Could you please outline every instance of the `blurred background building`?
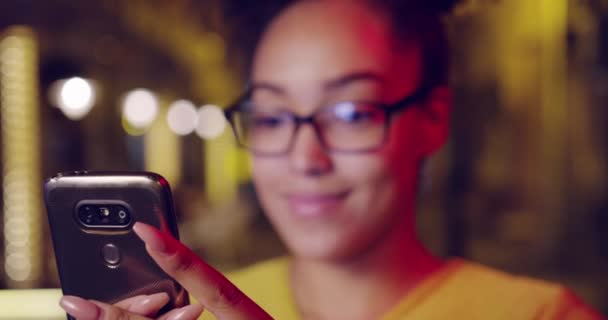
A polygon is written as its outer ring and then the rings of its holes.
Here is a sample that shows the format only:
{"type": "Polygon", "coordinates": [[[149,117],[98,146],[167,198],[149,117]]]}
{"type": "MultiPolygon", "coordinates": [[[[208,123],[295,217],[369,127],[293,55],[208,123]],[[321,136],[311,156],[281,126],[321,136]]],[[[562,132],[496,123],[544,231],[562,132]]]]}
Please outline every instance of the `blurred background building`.
{"type": "MultiPolygon", "coordinates": [[[[162,173],[173,187],[183,240],[209,262],[225,271],[283,253],[284,249],[264,217],[250,183],[246,155],[236,148],[219,109],[234,101],[243,87],[249,56],[262,25],[282,1],[105,0],[93,1],[48,0],[5,0],[0,2],[0,124],[1,202],[0,288],[38,288],[59,286],[41,193],[42,180],[64,170],[148,170],[162,173]]],[[[465,0],[447,20],[452,46],[452,81],[456,101],[451,142],[429,163],[420,199],[419,230],[426,244],[439,256],[460,256],[508,271],[563,282],[603,312],[608,312],[608,131],[608,111],[604,105],[608,97],[608,0],[465,0]]]]}

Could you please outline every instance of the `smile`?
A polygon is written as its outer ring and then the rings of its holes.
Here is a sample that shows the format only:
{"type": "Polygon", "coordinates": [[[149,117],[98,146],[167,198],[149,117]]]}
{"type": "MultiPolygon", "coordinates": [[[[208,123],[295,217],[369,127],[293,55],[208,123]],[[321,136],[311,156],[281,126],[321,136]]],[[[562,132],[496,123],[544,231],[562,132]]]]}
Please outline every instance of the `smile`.
{"type": "Polygon", "coordinates": [[[291,212],[295,215],[301,217],[319,217],[332,215],[343,204],[349,193],[348,190],[344,192],[330,193],[296,193],[288,194],[286,198],[291,212]]]}

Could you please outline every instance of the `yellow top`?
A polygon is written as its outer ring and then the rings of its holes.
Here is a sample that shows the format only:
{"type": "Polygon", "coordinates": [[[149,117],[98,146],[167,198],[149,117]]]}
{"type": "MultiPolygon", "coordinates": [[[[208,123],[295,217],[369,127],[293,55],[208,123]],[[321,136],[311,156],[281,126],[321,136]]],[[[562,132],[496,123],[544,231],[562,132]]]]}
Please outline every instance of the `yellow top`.
{"type": "MultiPolygon", "coordinates": [[[[472,263],[461,260],[450,260],[445,267],[426,280],[383,317],[382,320],[428,320],[433,319],[502,320],[595,320],[603,318],[578,300],[567,290],[560,286],[536,280],[513,276],[472,263]]],[[[288,259],[282,258],[261,263],[229,275],[230,279],[276,319],[285,320],[298,319],[296,310],[288,284],[288,259]]],[[[65,312],[57,305],[62,292],[58,289],[38,289],[34,290],[0,290],[0,319],[65,319],[65,312]]],[[[206,314],[202,319],[213,319],[211,315],[206,314]]]]}
{"type": "Polygon", "coordinates": [[[59,303],[62,294],[60,289],[11,289],[13,290],[4,289],[0,291],[0,320],[66,320],[66,313],[60,308],[59,303]]]}
{"type": "MultiPolygon", "coordinates": [[[[570,291],[561,286],[541,281],[511,275],[473,263],[458,259],[453,259],[406,296],[389,312],[383,316],[381,320],[421,320],[436,319],[503,320],[595,320],[603,318],[577,299],[570,291]]],[[[241,271],[229,275],[230,280],[276,319],[298,319],[297,313],[288,284],[288,258],[279,258],[254,265],[241,271]]],[[[206,320],[215,319],[206,313],[201,319],[206,320]]]]}

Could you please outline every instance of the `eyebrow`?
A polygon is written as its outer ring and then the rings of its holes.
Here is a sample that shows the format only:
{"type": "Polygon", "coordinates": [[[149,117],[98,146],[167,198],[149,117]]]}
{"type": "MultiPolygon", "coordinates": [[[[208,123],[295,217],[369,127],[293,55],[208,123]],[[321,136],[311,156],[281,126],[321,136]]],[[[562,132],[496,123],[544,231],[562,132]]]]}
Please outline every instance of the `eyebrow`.
{"type": "Polygon", "coordinates": [[[251,93],[258,90],[265,90],[280,95],[284,95],[287,93],[286,92],[282,87],[275,85],[271,83],[265,82],[261,81],[263,82],[259,82],[251,83],[248,91],[251,93]]]}
{"type": "Polygon", "coordinates": [[[369,71],[356,71],[341,76],[335,79],[330,80],[325,83],[324,87],[326,91],[330,91],[342,88],[355,82],[365,81],[369,81],[381,83],[385,82],[383,77],[376,73],[369,71]]]}
{"type": "MultiPolygon", "coordinates": [[[[355,82],[366,81],[371,81],[381,83],[385,82],[383,77],[376,73],[369,71],[355,71],[357,72],[352,72],[327,81],[323,85],[324,91],[331,91],[339,89],[355,82]]],[[[248,91],[251,93],[258,90],[263,90],[271,92],[278,95],[285,95],[287,90],[277,85],[263,81],[251,82],[248,91]]]]}

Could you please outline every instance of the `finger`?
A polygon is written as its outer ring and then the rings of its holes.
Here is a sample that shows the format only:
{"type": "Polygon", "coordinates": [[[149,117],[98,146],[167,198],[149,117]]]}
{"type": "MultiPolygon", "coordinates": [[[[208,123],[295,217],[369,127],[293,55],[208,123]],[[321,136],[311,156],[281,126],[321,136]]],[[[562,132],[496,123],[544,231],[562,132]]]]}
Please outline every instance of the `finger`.
{"type": "Polygon", "coordinates": [[[202,313],[204,309],[202,305],[198,304],[193,304],[177,309],[175,309],[162,316],[159,320],[196,320],[202,313]]]}
{"type": "Polygon", "coordinates": [[[139,295],[131,297],[128,298],[120,301],[114,304],[116,306],[124,309],[128,309],[132,304],[136,303],[145,299],[149,296],[148,295],[142,294],[143,295],[139,295]]]}
{"type": "Polygon", "coordinates": [[[99,319],[100,311],[96,305],[89,301],[78,297],[72,296],[63,296],[60,301],[60,305],[68,314],[77,319],[82,320],[92,320],[99,319]]]}
{"type": "Polygon", "coordinates": [[[78,320],[150,320],[148,318],[135,314],[129,312],[121,308],[107,304],[98,301],[88,300],[73,296],[64,296],[60,301],[60,306],[69,314],[78,320]]]}
{"type": "Polygon", "coordinates": [[[138,314],[132,313],[126,310],[112,305],[97,301],[93,300],[88,300],[97,306],[100,312],[97,320],[150,320],[149,318],[142,316],[138,314]]]}
{"type": "Polygon", "coordinates": [[[146,316],[153,316],[157,314],[159,310],[167,304],[170,300],[168,294],[164,292],[148,295],[141,295],[129,298],[121,301],[115,304],[114,305],[120,308],[139,315],[146,316]]]}
{"type": "Polygon", "coordinates": [[[150,255],[164,271],[176,280],[189,291],[192,296],[219,319],[228,319],[232,320],[245,319],[272,319],[269,315],[229,281],[219,272],[207,264],[177,240],[151,226],[138,222],[132,227],[136,234],[145,242],[147,251],[150,255]]]}

